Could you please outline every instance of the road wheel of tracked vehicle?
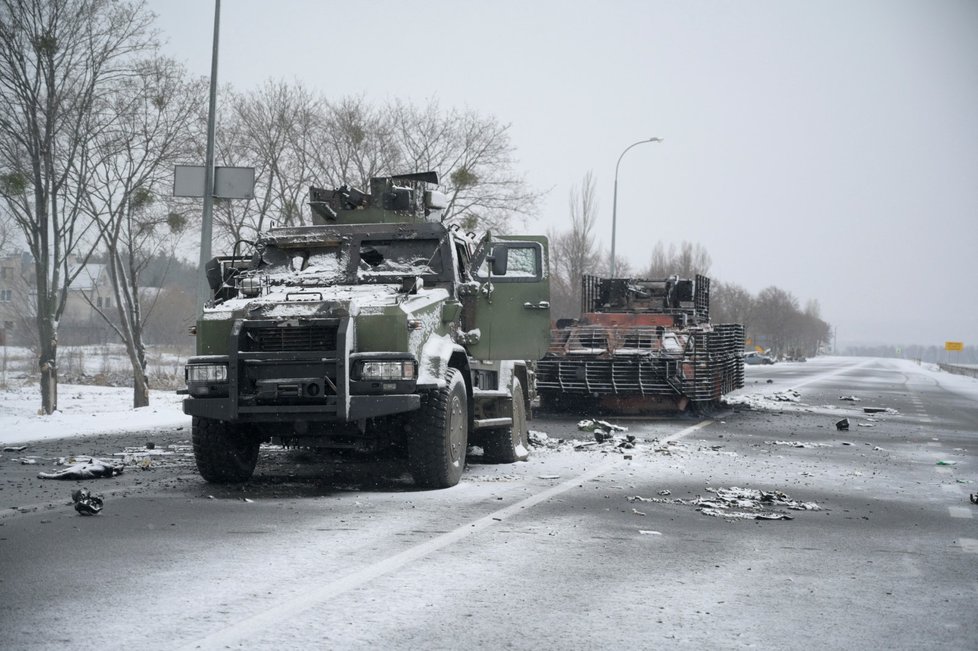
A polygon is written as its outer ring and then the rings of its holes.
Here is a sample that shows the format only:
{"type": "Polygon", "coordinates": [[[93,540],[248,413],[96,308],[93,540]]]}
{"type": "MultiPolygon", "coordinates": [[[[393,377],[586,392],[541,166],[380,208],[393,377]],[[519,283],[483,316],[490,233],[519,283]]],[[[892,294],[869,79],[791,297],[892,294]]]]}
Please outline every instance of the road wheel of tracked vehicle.
{"type": "Polygon", "coordinates": [[[260,439],[249,433],[241,432],[234,426],[223,421],[194,417],[192,423],[192,436],[195,461],[201,475],[206,481],[214,483],[235,483],[247,481],[252,476],[259,455],[260,439]]]}
{"type": "Polygon", "coordinates": [[[518,379],[514,377],[512,387],[512,407],[511,412],[512,426],[490,430],[483,437],[484,460],[493,463],[510,463],[527,460],[529,454],[529,439],[526,406],[521,385],[518,379]]]}
{"type": "Polygon", "coordinates": [[[420,409],[412,418],[410,434],[408,440],[408,449],[411,471],[418,486],[429,488],[446,488],[456,485],[460,479],[465,463],[468,435],[468,404],[465,385],[461,372],[449,367],[445,387],[430,392],[423,396],[420,409]]]}

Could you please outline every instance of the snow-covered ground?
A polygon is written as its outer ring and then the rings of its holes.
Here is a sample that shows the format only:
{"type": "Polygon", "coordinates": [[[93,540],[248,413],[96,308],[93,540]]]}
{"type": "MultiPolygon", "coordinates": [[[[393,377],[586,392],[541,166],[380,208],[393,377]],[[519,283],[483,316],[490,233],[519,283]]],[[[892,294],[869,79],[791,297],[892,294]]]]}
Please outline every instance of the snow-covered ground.
{"type": "MultiPolygon", "coordinates": [[[[37,415],[41,403],[37,384],[25,384],[0,391],[0,444],[10,445],[37,440],[163,428],[190,427],[190,417],[182,414],[181,399],[174,391],[151,391],[150,407],[132,409],[132,389],[126,388],[63,384],[59,386],[58,412],[49,416],[37,415]]],[[[941,372],[935,365],[919,365],[908,360],[886,359],[877,360],[867,359],[867,363],[882,363],[890,368],[897,367],[924,373],[949,390],[978,401],[978,379],[941,372]]],[[[787,404],[776,397],[792,387],[779,383],[768,385],[749,385],[731,396],[733,401],[756,402],[755,396],[766,397],[770,407],[778,410],[787,404]]],[[[825,366],[827,371],[838,364],[839,358],[821,357],[807,362],[811,366],[825,366]]],[[[844,358],[848,364],[854,358],[844,358]]]]}
{"type": "Polygon", "coordinates": [[[39,388],[35,383],[0,391],[0,444],[6,446],[37,440],[163,428],[190,427],[190,417],[183,414],[181,406],[182,397],[171,391],[151,391],[150,406],[137,409],[132,408],[132,389],[84,385],[58,385],[58,412],[48,416],[39,415],[40,401],[39,388]]]}

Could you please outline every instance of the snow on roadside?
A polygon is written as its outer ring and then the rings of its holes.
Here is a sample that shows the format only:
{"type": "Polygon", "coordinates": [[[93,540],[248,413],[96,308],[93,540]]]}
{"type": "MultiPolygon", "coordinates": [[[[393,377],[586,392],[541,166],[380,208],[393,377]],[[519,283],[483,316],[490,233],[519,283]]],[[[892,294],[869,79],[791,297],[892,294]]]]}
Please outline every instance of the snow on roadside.
{"type": "Polygon", "coordinates": [[[60,384],[58,390],[58,411],[50,416],[38,415],[40,404],[39,388],[35,385],[12,388],[0,392],[0,444],[7,446],[40,440],[153,429],[186,427],[189,433],[190,417],[183,414],[181,406],[182,397],[171,391],[151,391],[150,406],[137,409],[132,408],[132,389],[99,386],[60,384]]]}

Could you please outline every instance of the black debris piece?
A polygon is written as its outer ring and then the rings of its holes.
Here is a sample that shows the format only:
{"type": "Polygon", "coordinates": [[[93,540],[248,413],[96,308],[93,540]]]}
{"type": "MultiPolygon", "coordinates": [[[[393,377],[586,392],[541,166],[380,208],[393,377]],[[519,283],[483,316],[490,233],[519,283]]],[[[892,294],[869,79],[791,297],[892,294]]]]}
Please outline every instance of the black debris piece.
{"type": "Polygon", "coordinates": [[[96,515],[103,509],[103,499],[101,495],[92,495],[88,489],[80,488],[72,492],[72,498],[75,510],[81,515],[86,516],[91,516],[96,515]]]}
{"type": "Polygon", "coordinates": [[[836,422],[836,426],[837,430],[844,431],[848,431],[850,424],[848,418],[843,419],[836,422]]]}

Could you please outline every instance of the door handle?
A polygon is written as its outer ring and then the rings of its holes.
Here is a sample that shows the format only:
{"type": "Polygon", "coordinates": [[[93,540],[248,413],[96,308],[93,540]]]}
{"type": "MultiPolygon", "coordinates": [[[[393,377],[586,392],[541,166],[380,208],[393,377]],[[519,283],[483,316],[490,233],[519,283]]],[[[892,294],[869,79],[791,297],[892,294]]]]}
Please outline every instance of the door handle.
{"type": "Polygon", "coordinates": [[[546,310],[550,310],[550,303],[547,301],[541,301],[535,304],[526,301],[523,305],[524,309],[546,310]]]}

